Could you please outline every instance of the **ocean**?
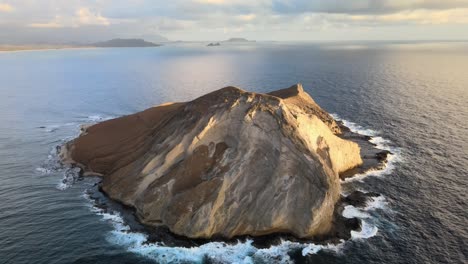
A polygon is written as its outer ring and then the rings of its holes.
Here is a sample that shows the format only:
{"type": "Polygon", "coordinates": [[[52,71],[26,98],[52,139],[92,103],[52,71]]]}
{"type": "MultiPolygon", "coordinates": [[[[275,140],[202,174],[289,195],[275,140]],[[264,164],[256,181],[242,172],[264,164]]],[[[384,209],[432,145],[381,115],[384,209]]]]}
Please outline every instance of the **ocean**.
{"type": "Polygon", "coordinates": [[[283,263],[467,263],[468,252],[468,42],[335,42],[312,43],[259,42],[206,48],[206,43],[176,43],[154,48],[105,48],[6,52],[0,53],[0,263],[283,263]],[[249,239],[232,243],[214,242],[188,248],[167,246],[161,243],[149,243],[144,233],[131,229],[117,211],[105,211],[94,205],[87,192],[97,182],[95,178],[78,179],[73,185],[74,174],[60,167],[55,154],[56,147],[79,135],[80,124],[92,123],[136,112],[165,102],[186,101],[226,86],[236,86],[250,91],[265,92],[288,87],[299,82],[319,105],[356,132],[369,135],[378,146],[393,153],[386,169],[360,175],[343,183],[343,193],[350,189],[380,193],[380,197],[369,202],[365,208],[346,208],[344,214],[360,217],[363,231],[354,231],[350,240],[328,245],[285,241],[267,248],[256,248],[249,239]]]}

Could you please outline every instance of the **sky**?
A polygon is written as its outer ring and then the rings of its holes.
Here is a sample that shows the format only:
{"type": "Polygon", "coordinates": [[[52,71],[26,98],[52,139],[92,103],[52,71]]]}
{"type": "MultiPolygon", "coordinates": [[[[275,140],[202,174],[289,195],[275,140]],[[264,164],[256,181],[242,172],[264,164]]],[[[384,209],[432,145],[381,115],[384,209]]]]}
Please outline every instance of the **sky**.
{"type": "Polygon", "coordinates": [[[468,0],[256,0],[81,0],[0,0],[0,43],[85,42],[98,41],[116,37],[127,38],[144,38],[151,41],[162,41],[161,35],[170,40],[198,41],[223,40],[232,37],[242,37],[255,40],[298,41],[359,40],[453,40],[468,39],[468,0]]]}

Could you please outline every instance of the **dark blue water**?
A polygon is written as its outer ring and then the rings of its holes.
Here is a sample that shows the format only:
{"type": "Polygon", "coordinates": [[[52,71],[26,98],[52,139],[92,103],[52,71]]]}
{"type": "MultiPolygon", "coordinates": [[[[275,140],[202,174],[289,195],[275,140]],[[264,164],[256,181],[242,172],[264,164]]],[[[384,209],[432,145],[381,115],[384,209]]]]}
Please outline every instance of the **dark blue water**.
{"type": "Polygon", "coordinates": [[[211,259],[229,262],[290,261],[308,263],[467,263],[468,250],[468,43],[440,43],[386,44],[382,43],[320,44],[255,43],[247,45],[209,48],[201,44],[169,45],[157,48],[91,49],[0,53],[0,263],[151,263],[167,260],[201,261],[211,259]],[[386,199],[366,215],[378,232],[366,239],[355,238],[338,246],[303,255],[286,242],[275,248],[257,250],[247,242],[224,247],[215,243],[187,250],[139,243],[142,235],[128,233],[119,218],[101,213],[82,195],[96,180],[87,178],[62,191],[63,171],[55,169],[54,147],[77,135],[81,124],[132,113],[168,101],[185,101],[225,86],[234,85],[251,91],[264,92],[290,86],[297,82],[301,83],[320,105],[328,111],[356,124],[355,129],[373,134],[397,154],[390,169],[344,185],[363,190],[381,193],[386,199]]]}

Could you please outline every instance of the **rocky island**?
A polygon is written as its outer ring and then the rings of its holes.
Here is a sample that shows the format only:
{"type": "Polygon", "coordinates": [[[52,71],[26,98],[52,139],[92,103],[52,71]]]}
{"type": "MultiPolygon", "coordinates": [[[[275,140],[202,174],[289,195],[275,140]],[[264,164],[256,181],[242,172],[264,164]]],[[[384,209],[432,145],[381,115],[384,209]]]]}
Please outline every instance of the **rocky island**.
{"type": "Polygon", "coordinates": [[[124,47],[156,47],[161,46],[161,45],[143,40],[144,39],[124,39],[116,38],[118,39],[113,39],[106,41],[90,44],[90,46],[95,47],[124,47]]]}
{"type": "Polygon", "coordinates": [[[141,112],[102,122],[86,128],[79,137],[69,142],[62,148],[61,155],[64,162],[81,168],[85,175],[102,175],[101,189],[110,198],[133,208],[139,221],[148,226],[165,226],[174,234],[190,238],[231,238],[244,235],[259,236],[278,233],[289,234],[299,238],[311,238],[326,235],[333,230],[335,210],[340,197],[340,176],[362,166],[366,159],[361,158],[360,145],[343,137],[347,132],[304,91],[301,85],[297,84],[289,88],[265,94],[248,92],[234,87],[226,87],[200,97],[190,102],[168,103],[150,108],[141,112]]]}

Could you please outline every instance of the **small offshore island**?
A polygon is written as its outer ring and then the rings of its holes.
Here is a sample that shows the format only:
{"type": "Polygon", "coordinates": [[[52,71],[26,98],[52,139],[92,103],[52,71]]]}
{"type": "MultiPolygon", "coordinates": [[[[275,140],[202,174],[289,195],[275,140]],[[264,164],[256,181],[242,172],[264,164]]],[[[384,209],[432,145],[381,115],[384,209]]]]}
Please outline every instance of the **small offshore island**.
{"type": "Polygon", "coordinates": [[[362,193],[356,193],[346,199],[341,198],[341,178],[385,164],[388,152],[375,149],[367,138],[351,132],[316,104],[298,83],[289,88],[265,94],[247,92],[235,87],[226,87],[185,103],[168,103],[134,114],[106,121],[84,128],[81,135],[61,148],[61,157],[64,163],[81,168],[84,175],[94,175],[103,176],[99,187],[109,198],[132,208],[137,219],[146,226],[168,228],[171,233],[192,239],[229,239],[241,236],[255,237],[278,234],[285,234],[301,239],[312,239],[349,238],[349,230],[359,228],[359,223],[340,217],[344,201],[362,203],[362,193]]]}

